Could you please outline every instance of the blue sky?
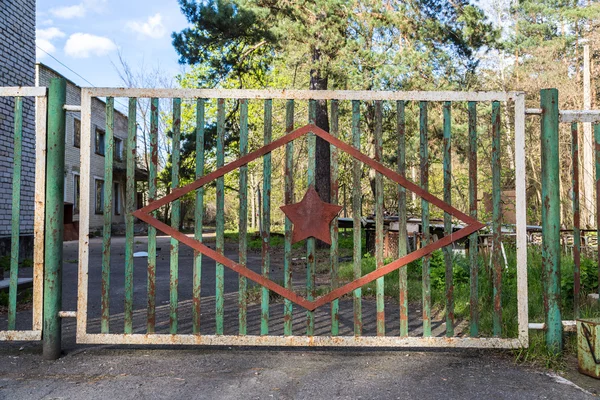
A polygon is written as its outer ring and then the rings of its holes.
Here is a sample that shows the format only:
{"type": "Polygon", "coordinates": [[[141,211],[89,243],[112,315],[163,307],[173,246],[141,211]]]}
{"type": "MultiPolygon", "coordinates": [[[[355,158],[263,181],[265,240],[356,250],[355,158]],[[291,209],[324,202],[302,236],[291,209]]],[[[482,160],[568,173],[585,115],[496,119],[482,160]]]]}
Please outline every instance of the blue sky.
{"type": "Polygon", "coordinates": [[[114,65],[119,65],[118,58],[119,50],[134,72],[143,65],[147,69],[159,68],[170,78],[182,71],[182,66],[177,63],[178,56],[171,44],[171,33],[187,26],[187,22],[181,13],[177,0],[37,0],[37,59],[82,86],[91,86],[60,63],[64,64],[91,82],[92,86],[124,86],[114,65]]]}

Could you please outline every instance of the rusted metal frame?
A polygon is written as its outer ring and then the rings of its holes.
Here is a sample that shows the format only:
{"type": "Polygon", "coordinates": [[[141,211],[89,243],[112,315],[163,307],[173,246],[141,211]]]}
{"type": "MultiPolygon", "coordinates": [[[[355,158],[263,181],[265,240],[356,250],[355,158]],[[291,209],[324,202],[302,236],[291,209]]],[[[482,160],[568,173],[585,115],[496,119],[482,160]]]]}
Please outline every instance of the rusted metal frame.
{"type": "MultiPolygon", "coordinates": [[[[353,179],[352,196],[353,234],[353,279],[359,279],[362,275],[362,236],[361,229],[362,189],[361,185],[362,169],[361,162],[356,158],[353,159],[352,175],[353,179]]],[[[354,336],[361,336],[363,331],[362,320],[362,290],[359,286],[353,293],[354,327],[354,336]]],[[[357,151],[361,149],[360,136],[360,101],[352,100],[352,145],[357,151]]]]}
{"type": "Polygon", "coordinates": [[[47,87],[35,87],[17,86],[15,87],[0,87],[0,97],[45,97],[47,94],[47,87]]]}
{"type": "MultiPolygon", "coordinates": [[[[600,123],[598,122],[593,124],[595,142],[594,146],[595,150],[595,157],[596,199],[596,208],[597,234],[600,239],[600,123]]],[[[599,294],[598,301],[600,304],[600,241],[599,239],[597,244],[598,248],[597,250],[598,254],[598,264],[597,268],[598,272],[598,292],[599,294]]]]}
{"type": "Polygon", "coordinates": [[[92,127],[91,120],[92,111],[91,107],[92,101],[91,93],[87,90],[82,89],[81,94],[81,132],[89,133],[81,135],[80,160],[80,206],[79,239],[78,247],[79,255],[78,273],[77,322],[76,335],[78,343],[86,336],[87,318],[88,289],[89,253],[89,229],[90,207],[90,185],[91,135],[91,131],[92,127]]]}
{"type": "MultiPolygon", "coordinates": [[[[156,261],[157,257],[156,236],[156,228],[150,225],[148,227],[148,253],[147,276],[147,333],[155,333],[156,317],[156,261]]],[[[150,204],[156,200],[157,194],[158,145],[158,128],[159,102],[158,98],[151,98],[150,133],[150,159],[148,181],[148,203],[150,204]]],[[[156,217],[158,212],[153,211],[151,216],[156,217]]]]}
{"type": "Polygon", "coordinates": [[[23,101],[22,97],[14,97],[14,122],[13,127],[14,131],[13,152],[12,191],[11,226],[11,242],[10,265],[9,293],[8,312],[8,330],[16,330],[16,314],[18,283],[20,224],[21,194],[22,149],[23,108],[23,101]]]}
{"type": "MultiPolygon", "coordinates": [[[[292,290],[292,223],[286,215],[285,219],[284,250],[284,287],[289,290],[292,290]]],[[[293,142],[287,142],[285,152],[285,174],[284,181],[285,191],[284,198],[286,206],[294,202],[294,187],[293,164],[293,142]]],[[[284,335],[288,336],[292,334],[293,310],[293,304],[287,297],[284,301],[284,335]]],[[[288,100],[286,103],[286,135],[289,135],[294,129],[294,100],[288,100]]]]}
{"type": "MultiPolygon", "coordinates": [[[[452,204],[451,188],[452,172],[451,145],[451,102],[445,102],[443,105],[443,169],[444,201],[448,204],[452,204]]],[[[453,258],[452,245],[444,247],[443,251],[445,264],[445,287],[446,309],[446,336],[450,337],[454,336],[454,300],[453,269],[453,258]]],[[[448,235],[452,236],[452,216],[446,212],[444,214],[444,235],[448,235]]]]}
{"type": "MultiPolygon", "coordinates": [[[[178,281],[179,259],[179,242],[175,239],[171,237],[170,252],[170,283],[169,287],[170,301],[170,311],[169,315],[170,325],[170,334],[176,334],[178,329],[178,281]]],[[[171,173],[171,190],[179,186],[180,143],[181,135],[181,98],[173,98],[172,132],[171,173]]],[[[180,200],[178,199],[173,202],[171,209],[171,226],[175,229],[179,229],[181,217],[180,212],[180,200]]]]}
{"type": "Polygon", "coordinates": [[[126,230],[125,253],[125,281],[124,332],[130,335],[133,331],[133,279],[134,261],[133,257],[134,247],[134,217],[136,192],[135,179],[136,153],[137,115],[137,99],[133,97],[129,99],[128,116],[128,131],[127,142],[126,165],[126,183],[125,220],[126,230]]]}
{"type": "MultiPolygon", "coordinates": [[[[224,264],[215,258],[216,263],[215,280],[215,291],[216,295],[215,302],[215,313],[216,335],[223,335],[224,315],[224,264]]],[[[216,187],[216,206],[217,210],[216,221],[216,250],[219,255],[223,257],[224,251],[224,177],[220,176],[217,180],[216,187]]],[[[224,164],[224,147],[225,125],[225,100],[220,97],[217,101],[217,168],[220,169],[224,164]]]]}
{"type": "Polygon", "coordinates": [[[220,346],[269,346],[292,347],[409,347],[432,348],[438,347],[514,349],[521,347],[521,342],[517,339],[484,338],[434,337],[425,338],[419,337],[408,337],[402,338],[395,336],[378,337],[372,336],[311,336],[242,336],[220,335],[191,335],[187,334],[174,335],[155,334],[147,335],[141,334],[125,335],[113,334],[107,335],[87,334],[77,342],[84,344],[157,345],[197,345],[220,346]]]}
{"type": "Polygon", "coordinates": [[[514,156],[515,170],[516,212],[516,247],[517,269],[517,296],[518,318],[518,336],[521,346],[525,348],[529,346],[528,311],[527,246],[526,197],[527,199],[526,186],[525,124],[525,97],[524,93],[519,93],[514,100],[514,112],[515,152],[514,156]]]}
{"type": "Polygon", "coordinates": [[[582,123],[595,123],[600,122],[600,110],[559,110],[560,122],[571,123],[581,122],[582,123]]]}
{"type": "Polygon", "coordinates": [[[542,113],[541,122],[541,149],[542,159],[541,163],[542,193],[542,254],[544,293],[546,333],[546,345],[550,351],[558,354],[562,349],[563,342],[560,303],[560,222],[559,161],[559,143],[558,126],[559,122],[558,103],[558,91],[554,89],[545,89],[540,91],[542,113]]]}
{"type": "MultiPolygon", "coordinates": [[[[469,211],[471,217],[477,219],[478,210],[478,182],[477,131],[477,102],[468,102],[468,108],[469,158],[469,211]]],[[[479,267],[478,256],[478,233],[475,232],[469,236],[469,253],[470,275],[470,337],[477,337],[479,334],[479,311],[478,278],[479,267]]]]}
{"type": "MultiPolygon", "coordinates": [[[[270,263],[270,230],[271,208],[271,153],[267,153],[263,158],[263,187],[262,216],[263,220],[261,225],[262,229],[261,235],[262,241],[262,274],[267,278],[269,277],[270,263]]],[[[269,292],[268,288],[263,287],[261,291],[261,335],[267,335],[269,328],[269,292]]],[[[272,137],[272,100],[268,99],[264,101],[264,146],[270,144],[272,137]]]]}
{"type": "Polygon", "coordinates": [[[258,90],[236,89],[160,89],[138,88],[88,88],[84,89],[97,97],[157,97],[161,98],[180,97],[190,99],[202,98],[245,99],[271,99],[320,100],[346,100],[373,101],[377,100],[390,101],[402,100],[407,101],[505,101],[516,98],[521,92],[471,92],[449,91],[380,91],[322,90],[317,91],[309,90],[296,90],[282,89],[258,90]]]}
{"type": "Polygon", "coordinates": [[[492,104],[492,210],[492,256],[493,290],[493,335],[499,338],[502,334],[502,304],[501,300],[502,290],[502,277],[501,230],[502,221],[501,200],[501,171],[500,110],[500,103],[495,100],[492,104]]]}
{"type": "MultiPolygon", "coordinates": [[[[45,200],[46,206],[45,222],[44,263],[43,336],[43,354],[45,359],[57,359],[61,353],[61,323],[58,314],[62,304],[62,273],[63,251],[64,199],[64,171],[65,149],[65,122],[66,114],[63,108],[66,98],[66,80],[54,78],[50,80],[48,98],[47,156],[46,182],[52,182],[47,187],[45,200]]],[[[89,188],[89,175],[88,177],[88,190],[89,188]]]]}
{"type": "MultiPolygon", "coordinates": [[[[420,134],[420,170],[421,168],[420,181],[423,190],[428,191],[429,181],[429,156],[428,151],[427,112],[428,102],[421,101],[419,104],[420,114],[419,118],[420,134]]],[[[428,255],[422,258],[422,302],[423,336],[427,337],[431,336],[431,295],[430,272],[430,258],[428,255]]],[[[429,203],[426,199],[422,198],[421,204],[422,212],[422,244],[426,248],[429,244],[430,239],[429,214],[429,203]]]]}
{"type": "Polygon", "coordinates": [[[104,184],[103,225],[102,258],[101,302],[101,333],[109,333],[110,309],[110,286],[111,236],[112,214],[112,201],[113,195],[112,190],[114,159],[114,98],[110,97],[106,99],[105,115],[106,119],[105,142],[104,173],[104,184]]]}
{"type": "MultiPolygon", "coordinates": [[[[200,252],[194,252],[193,288],[192,327],[193,334],[200,334],[201,298],[201,285],[202,255],[200,252]]],[[[205,101],[205,99],[197,99],[196,105],[196,179],[204,175],[204,165],[205,161],[204,150],[205,101]]],[[[194,217],[195,227],[195,239],[202,242],[203,230],[204,206],[204,188],[202,187],[196,190],[196,197],[194,217]]]]}
{"type": "Polygon", "coordinates": [[[44,262],[44,224],[46,180],[46,133],[47,111],[47,97],[35,97],[36,109],[35,168],[34,222],[33,287],[32,330],[41,332],[43,321],[42,315],[43,307],[44,262]]]}
{"type": "MultiPolygon", "coordinates": [[[[396,106],[397,119],[396,127],[396,131],[398,142],[397,146],[398,164],[398,174],[405,177],[406,169],[405,105],[405,101],[397,101],[396,106]]],[[[399,226],[398,235],[398,258],[404,257],[407,253],[407,232],[406,228],[407,222],[406,197],[406,190],[402,185],[398,185],[398,222],[399,226]]],[[[399,301],[400,323],[400,337],[408,337],[408,289],[407,268],[401,268],[399,271],[399,301]]]]}
{"type": "Polygon", "coordinates": [[[581,282],[580,275],[580,261],[581,243],[580,220],[580,204],[579,181],[579,155],[578,132],[577,122],[571,123],[571,134],[572,140],[571,145],[572,167],[572,200],[573,222],[573,229],[574,241],[573,245],[574,275],[574,314],[575,318],[579,317],[579,299],[581,282]]]}
{"type": "MultiPolygon", "coordinates": [[[[247,266],[247,227],[248,211],[247,207],[248,189],[248,165],[240,166],[239,179],[239,264],[247,266]]],[[[247,330],[247,277],[239,275],[239,295],[238,299],[239,309],[238,315],[239,323],[239,335],[245,335],[247,330]]],[[[240,100],[240,156],[245,156],[248,152],[248,102],[245,98],[240,100]]]]}
{"type": "Polygon", "coordinates": [[[9,330],[7,331],[0,331],[0,342],[5,341],[38,341],[42,340],[42,330],[9,330]]]}
{"type": "MultiPolygon", "coordinates": [[[[306,299],[311,302],[314,300],[316,292],[315,282],[316,266],[316,245],[314,237],[310,237],[306,240],[307,246],[307,264],[306,287],[306,299]]],[[[307,136],[308,146],[308,154],[307,183],[309,188],[315,188],[316,156],[316,135],[310,130],[307,136]]],[[[314,336],[314,312],[311,310],[307,310],[307,336],[314,336]]],[[[309,110],[308,114],[309,124],[315,124],[316,120],[316,100],[309,100],[309,110]]]]}
{"type": "MultiPolygon", "coordinates": [[[[458,240],[485,226],[481,223],[447,204],[393,171],[376,162],[353,147],[333,137],[328,133],[313,125],[308,125],[293,132],[274,142],[268,148],[273,149],[281,146],[311,131],[351,156],[358,159],[385,176],[413,191],[430,203],[460,219],[468,225],[454,234],[452,238],[443,238],[385,266],[381,269],[374,271],[355,281],[345,285],[320,298],[313,302],[309,301],[249,270],[240,269],[238,264],[218,253],[149,216],[144,209],[152,211],[152,205],[134,212],[137,217],[155,226],[165,233],[174,236],[179,240],[237,272],[310,310],[325,304],[338,297],[364,285],[402,266],[451,243],[452,240],[458,240]]],[[[240,162],[247,163],[264,154],[264,149],[259,150],[237,160],[200,179],[186,187],[188,191],[194,189],[194,184],[201,183],[200,186],[213,180],[217,177],[222,176],[240,162]]]]}
{"type": "MultiPolygon", "coordinates": [[[[334,289],[339,286],[339,251],[338,242],[339,236],[338,217],[336,216],[333,220],[330,227],[331,238],[330,255],[330,270],[331,288],[334,289]]],[[[339,154],[338,149],[334,146],[330,146],[330,166],[331,164],[330,177],[331,185],[330,200],[332,204],[338,204],[339,188],[339,154]]],[[[334,137],[338,137],[339,133],[339,103],[337,99],[330,102],[331,111],[330,126],[330,134],[334,137]]],[[[339,299],[334,299],[331,304],[331,335],[336,337],[339,333],[339,299]]]]}
{"type": "MultiPolygon", "coordinates": [[[[375,178],[375,189],[376,193],[375,206],[375,220],[376,224],[375,233],[375,248],[376,270],[384,266],[384,257],[383,253],[384,241],[384,223],[383,219],[384,209],[384,198],[383,175],[377,171],[375,178]]],[[[376,280],[376,330],[378,336],[385,336],[385,319],[384,276],[376,280]]],[[[382,163],[383,159],[382,116],[382,105],[381,101],[375,101],[374,105],[375,113],[375,126],[374,137],[375,161],[382,163]]]]}

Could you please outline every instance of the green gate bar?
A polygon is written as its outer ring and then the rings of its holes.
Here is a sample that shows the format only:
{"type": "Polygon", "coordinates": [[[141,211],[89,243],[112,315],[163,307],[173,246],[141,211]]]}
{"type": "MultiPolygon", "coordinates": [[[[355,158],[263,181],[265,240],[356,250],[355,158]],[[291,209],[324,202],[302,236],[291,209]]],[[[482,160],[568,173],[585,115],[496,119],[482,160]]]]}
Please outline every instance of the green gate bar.
{"type": "MultiPolygon", "coordinates": [[[[384,255],[383,251],[384,245],[384,220],[383,216],[384,212],[384,204],[383,175],[377,171],[375,178],[375,188],[376,193],[375,206],[375,220],[376,224],[375,231],[375,247],[376,269],[384,267],[384,255]]],[[[384,291],[384,277],[381,277],[376,280],[376,330],[378,336],[385,336],[384,291]]],[[[380,163],[383,163],[382,115],[382,101],[374,101],[375,115],[375,129],[374,134],[375,138],[375,160],[380,163]]]]}
{"type": "MultiPolygon", "coordinates": [[[[202,255],[200,252],[195,251],[194,256],[193,287],[192,330],[194,334],[200,334],[201,299],[201,285],[202,255]]],[[[197,99],[196,105],[196,179],[204,175],[204,141],[205,109],[205,99],[197,99]]],[[[194,216],[195,226],[194,230],[195,234],[195,239],[202,243],[204,210],[203,208],[204,200],[204,187],[200,187],[196,192],[195,211],[194,216]]]]}
{"type": "MultiPolygon", "coordinates": [[[[444,202],[450,205],[452,204],[451,193],[452,166],[451,153],[451,102],[445,101],[443,107],[443,168],[444,202]]],[[[453,269],[453,257],[452,244],[443,248],[445,264],[445,287],[446,309],[446,336],[450,337],[454,336],[454,300],[453,269]]],[[[444,236],[451,235],[453,231],[452,224],[452,216],[446,212],[444,214],[444,236]]]]}
{"type": "MultiPolygon", "coordinates": [[[[336,215],[331,224],[330,229],[331,238],[330,257],[330,265],[331,291],[339,286],[338,272],[339,266],[339,254],[338,241],[339,235],[338,216],[336,215]]],[[[338,204],[339,186],[338,170],[339,162],[339,150],[334,146],[330,144],[330,179],[331,183],[330,198],[332,204],[338,204]]],[[[339,134],[339,104],[338,100],[331,100],[330,104],[331,108],[331,119],[330,134],[337,138],[339,134]]],[[[339,333],[339,299],[334,299],[331,304],[331,335],[336,337],[339,333]]]]}
{"type": "MultiPolygon", "coordinates": [[[[424,101],[419,102],[420,114],[420,163],[421,175],[420,173],[421,187],[425,190],[429,191],[429,161],[428,148],[427,119],[427,111],[428,103],[424,101]]],[[[427,255],[422,258],[422,305],[423,309],[422,313],[423,323],[423,336],[427,337],[431,336],[431,295],[430,272],[430,255],[427,255]]],[[[422,199],[421,203],[422,207],[422,242],[421,247],[428,245],[430,240],[429,213],[429,203],[422,199]]]]}
{"type": "Polygon", "coordinates": [[[562,351],[562,324],[560,306],[560,199],[559,184],[560,180],[559,157],[559,130],[558,91],[554,89],[545,89],[540,92],[542,113],[541,122],[541,168],[542,190],[542,253],[546,334],[546,344],[549,350],[555,353],[562,351]]]}
{"type": "Polygon", "coordinates": [[[11,224],[11,246],[10,269],[9,292],[8,323],[8,330],[16,330],[16,313],[18,282],[19,254],[20,212],[21,182],[22,158],[22,138],[23,116],[23,104],[22,97],[15,97],[14,102],[14,127],[12,193],[11,224]]]}
{"type": "MultiPolygon", "coordinates": [[[[406,170],[406,161],[405,114],[405,101],[397,101],[396,105],[397,117],[396,130],[398,142],[398,173],[405,178],[406,170]]],[[[402,186],[398,184],[398,258],[404,257],[407,253],[407,230],[406,189],[402,186]]],[[[408,295],[407,272],[407,267],[399,268],[399,300],[400,322],[400,336],[404,337],[408,336],[408,295]]]]}
{"type": "MultiPolygon", "coordinates": [[[[353,278],[356,279],[360,278],[362,274],[361,269],[361,254],[362,246],[361,223],[361,198],[362,194],[361,185],[362,166],[359,160],[353,158],[352,170],[353,178],[352,201],[353,229],[353,278]]],[[[361,299],[362,293],[362,288],[357,288],[353,293],[354,325],[354,332],[355,336],[362,336],[362,303],[361,299]]],[[[360,101],[352,100],[352,133],[353,147],[360,151],[360,101]]]]}
{"type": "Polygon", "coordinates": [[[136,120],[137,112],[137,98],[130,98],[128,110],[128,131],[126,161],[126,197],[125,212],[126,232],[125,255],[125,281],[124,334],[133,334],[133,273],[134,231],[134,218],[132,214],[135,210],[136,191],[135,182],[136,150],[136,136],[137,124],[136,120]]]}
{"type": "MultiPolygon", "coordinates": [[[[284,263],[284,284],[285,288],[291,290],[292,286],[292,224],[286,215],[285,220],[284,263]]],[[[293,153],[293,141],[286,144],[285,155],[285,175],[284,179],[285,193],[285,204],[288,205],[294,203],[293,153]]],[[[284,299],[284,335],[292,335],[293,309],[293,303],[288,299],[284,299]]],[[[294,129],[294,100],[288,100],[286,103],[286,134],[290,134],[294,129]]]]}
{"type": "MultiPolygon", "coordinates": [[[[477,103],[472,101],[468,103],[468,117],[469,151],[468,155],[469,165],[469,215],[477,220],[477,215],[478,199],[477,194],[478,190],[477,157],[477,103]]],[[[479,267],[478,258],[478,233],[474,232],[469,237],[469,254],[470,276],[470,337],[477,337],[479,334],[478,327],[479,325],[478,286],[478,271],[479,267]]]]}
{"type": "Polygon", "coordinates": [[[111,236],[112,214],[112,203],[113,193],[112,189],[114,160],[114,98],[109,96],[106,100],[106,120],[105,143],[104,172],[103,231],[102,254],[101,311],[101,333],[109,333],[110,309],[110,284],[111,236]]]}
{"type": "MultiPolygon", "coordinates": [[[[171,237],[170,256],[170,285],[169,289],[170,297],[170,334],[176,334],[178,329],[178,283],[179,241],[171,237]]],[[[173,116],[172,127],[173,131],[172,142],[172,151],[171,158],[172,162],[171,187],[172,191],[179,186],[179,177],[181,121],[181,98],[173,98],[173,116]]],[[[178,199],[173,201],[171,211],[171,226],[175,229],[179,230],[180,220],[180,200],[178,199]]]]}
{"type": "Polygon", "coordinates": [[[580,222],[580,204],[579,181],[579,156],[578,133],[578,127],[576,122],[571,123],[571,131],[572,143],[571,147],[572,165],[572,200],[573,222],[573,231],[574,239],[573,248],[574,270],[574,314],[575,318],[579,318],[579,313],[580,277],[580,259],[581,245],[580,222]]]}
{"type": "MultiPolygon", "coordinates": [[[[248,192],[248,167],[247,164],[240,167],[239,178],[239,263],[245,267],[247,264],[247,228],[248,210],[247,206],[248,192]]],[[[238,313],[239,325],[239,335],[246,335],[247,329],[247,278],[241,275],[239,277],[239,294],[238,301],[239,309],[238,313]]],[[[247,99],[240,99],[240,157],[245,156],[248,152],[248,103],[247,99]]]]}
{"type": "MultiPolygon", "coordinates": [[[[271,153],[267,153],[263,158],[263,189],[262,214],[263,220],[261,225],[263,231],[261,232],[262,244],[262,275],[268,278],[270,267],[270,229],[271,207],[271,153]]],[[[269,289],[262,286],[261,305],[261,335],[267,335],[269,330],[269,289]]],[[[272,137],[272,100],[268,99],[264,101],[264,146],[270,144],[272,137]]]]}
{"type": "Polygon", "coordinates": [[[64,201],[64,171],[65,149],[65,120],[66,80],[54,78],[50,80],[48,95],[47,155],[46,170],[46,182],[53,182],[46,187],[45,204],[44,286],[43,335],[43,354],[45,359],[53,360],[59,358],[61,351],[61,321],[59,314],[62,304],[62,273],[63,251],[64,201]]]}
{"type": "Polygon", "coordinates": [[[499,338],[502,334],[502,304],[501,300],[502,288],[502,267],[501,234],[502,211],[501,208],[501,174],[500,123],[500,103],[495,100],[492,104],[492,204],[492,246],[493,300],[494,304],[493,311],[493,335],[499,338]]]}
{"type": "MultiPolygon", "coordinates": [[[[307,300],[313,301],[315,297],[316,250],[316,245],[314,236],[307,239],[307,275],[306,280],[307,300]]],[[[315,187],[316,153],[316,135],[312,132],[308,134],[308,172],[307,183],[308,187],[315,187]]],[[[314,311],[307,311],[307,336],[314,336],[314,311]]],[[[309,100],[309,124],[316,124],[316,100],[309,100]]]]}
{"type": "MultiPolygon", "coordinates": [[[[215,309],[216,335],[223,335],[224,309],[224,266],[220,263],[216,263],[215,280],[216,295],[215,302],[215,309]]],[[[217,210],[216,221],[216,249],[220,254],[224,254],[224,177],[217,178],[216,189],[216,206],[217,210]]],[[[217,100],[217,152],[216,156],[217,160],[217,168],[224,166],[224,146],[225,124],[225,101],[222,97],[217,100]]]]}
{"type": "MultiPolygon", "coordinates": [[[[595,154],[596,185],[596,211],[597,233],[597,237],[600,238],[600,173],[600,123],[594,123],[595,154]]],[[[598,268],[597,266],[598,274],[598,301],[600,304],[600,256],[598,258],[598,268]]],[[[597,240],[598,254],[600,255],[600,240],[597,240]]]]}
{"type": "MultiPolygon", "coordinates": [[[[155,310],[156,276],[156,228],[148,224],[148,253],[147,276],[147,333],[155,333],[156,314],[155,310]]],[[[157,194],[157,177],[158,155],[158,128],[159,98],[151,98],[150,135],[150,146],[149,181],[148,202],[151,203],[156,200],[157,194]]],[[[154,210],[151,215],[156,218],[157,214],[154,210]]]]}

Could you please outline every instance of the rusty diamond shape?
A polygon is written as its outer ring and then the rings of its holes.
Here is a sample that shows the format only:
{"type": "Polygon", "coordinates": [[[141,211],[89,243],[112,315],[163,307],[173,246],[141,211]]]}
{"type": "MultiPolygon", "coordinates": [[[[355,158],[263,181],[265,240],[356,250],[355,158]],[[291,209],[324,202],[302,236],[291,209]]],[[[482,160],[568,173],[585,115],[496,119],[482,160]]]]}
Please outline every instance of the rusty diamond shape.
{"type": "Polygon", "coordinates": [[[133,215],[215,261],[299,305],[310,311],[328,303],[418,259],[469,235],[483,228],[484,224],[446,203],[407,179],[351,146],[334,137],[324,130],[313,124],[308,124],[291,132],[263,147],[227,164],[183,187],[174,189],[170,194],[154,201],[148,205],[134,212],[133,215]],[[309,133],[314,134],[412,192],[432,204],[466,224],[463,228],[421,248],[353,281],[333,290],[325,295],[311,301],[232,260],[205,245],[199,241],[184,234],[153,217],[150,213],[164,205],[177,199],[189,192],[195,190],[220,177],[290,142],[309,133]]]}

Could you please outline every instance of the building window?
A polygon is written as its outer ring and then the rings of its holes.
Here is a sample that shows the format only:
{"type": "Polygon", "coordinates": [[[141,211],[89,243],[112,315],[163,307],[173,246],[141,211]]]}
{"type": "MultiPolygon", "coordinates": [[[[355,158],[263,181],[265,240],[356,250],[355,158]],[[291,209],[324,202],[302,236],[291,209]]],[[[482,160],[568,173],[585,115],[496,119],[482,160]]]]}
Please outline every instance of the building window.
{"type": "Polygon", "coordinates": [[[105,131],[98,128],[96,128],[95,135],[95,153],[103,156],[105,155],[105,131]]]}
{"type": "Polygon", "coordinates": [[[123,143],[122,139],[118,138],[114,138],[114,140],[115,160],[120,161],[124,160],[123,159],[123,143]]]}
{"type": "Polygon", "coordinates": [[[119,215],[121,214],[122,202],[121,194],[120,185],[118,182],[114,182],[113,193],[113,201],[114,213],[115,215],[119,215]]]}
{"type": "Polygon", "coordinates": [[[99,179],[95,179],[95,214],[103,214],[104,204],[104,181],[99,179]]]}
{"type": "Polygon", "coordinates": [[[81,124],[80,120],[75,118],[74,121],[74,126],[73,124],[74,130],[73,145],[78,148],[80,147],[81,131],[81,124]]]}
{"type": "Polygon", "coordinates": [[[73,185],[74,192],[73,205],[73,211],[74,215],[75,215],[79,214],[80,200],[80,177],[78,174],[74,174],[73,185]]]}

